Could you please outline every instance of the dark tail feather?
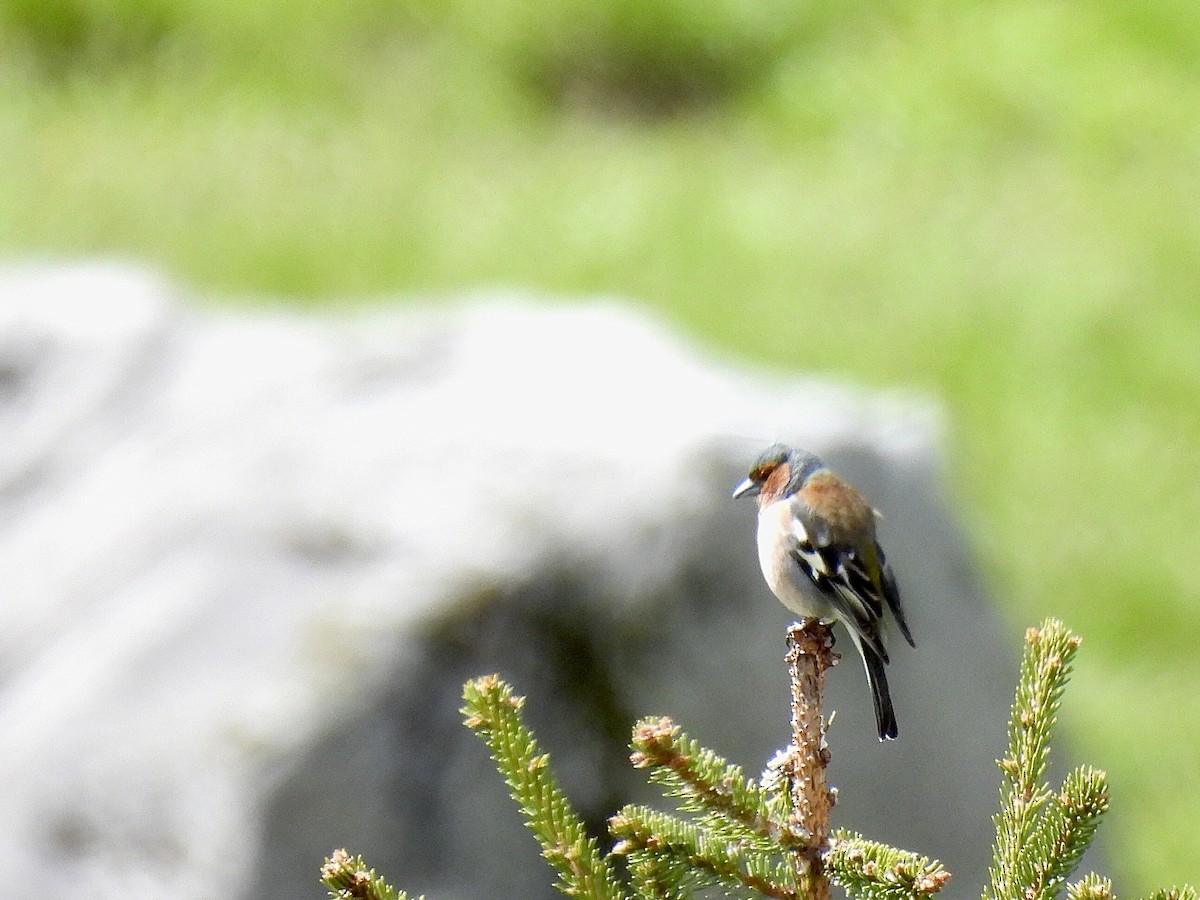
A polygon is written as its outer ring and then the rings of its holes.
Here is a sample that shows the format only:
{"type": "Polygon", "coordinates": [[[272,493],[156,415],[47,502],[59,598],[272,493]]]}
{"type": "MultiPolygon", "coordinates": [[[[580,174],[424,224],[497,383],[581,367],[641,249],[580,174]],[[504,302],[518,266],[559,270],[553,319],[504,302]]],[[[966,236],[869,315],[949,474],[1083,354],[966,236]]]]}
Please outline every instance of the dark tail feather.
{"type": "Polygon", "coordinates": [[[860,648],[865,666],[868,682],[871,690],[880,741],[894,739],[898,736],[898,727],[886,677],[884,660],[869,646],[863,644],[860,648]]]}

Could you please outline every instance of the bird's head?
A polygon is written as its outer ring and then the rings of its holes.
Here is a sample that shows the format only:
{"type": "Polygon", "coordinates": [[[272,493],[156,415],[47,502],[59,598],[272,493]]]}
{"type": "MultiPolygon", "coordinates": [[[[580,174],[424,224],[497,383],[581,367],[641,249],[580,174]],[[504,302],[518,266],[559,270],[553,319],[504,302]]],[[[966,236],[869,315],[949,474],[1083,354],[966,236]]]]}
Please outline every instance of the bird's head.
{"type": "Polygon", "coordinates": [[[752,466],[746,479],[737,485],[732,495],[734,499],[758,496],[763,504],[796,493],[811,475],[825,467],[821,460],[811,453],[794,449],[782,443],[777,443],[770,446],[759,455],[752,466]]]}

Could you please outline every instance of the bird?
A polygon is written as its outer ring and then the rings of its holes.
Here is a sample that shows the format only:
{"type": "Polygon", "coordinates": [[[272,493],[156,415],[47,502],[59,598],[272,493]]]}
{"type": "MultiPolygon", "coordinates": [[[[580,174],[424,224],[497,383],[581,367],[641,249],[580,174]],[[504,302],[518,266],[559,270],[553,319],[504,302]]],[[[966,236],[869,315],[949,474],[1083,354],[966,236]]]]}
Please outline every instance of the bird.
{"type": "Polygon", "coordinates": [[[877,538],[876,521],[880,516],[859,491],[831,471],[817,455],[778,442],[765,449],[754,462],[747,477],[734,488],[733,498],[756,497],[758,502],[757,541],[759,561],[766,584],[783,605],[801,617],[840,622],[846,628],[863,662],[872,695],[879,741],[896,739],[898,727],[884,668],[889,661],[883,634],[885,604],[910,647],[916,646],[904,614],[897,582],[877,538]]]}

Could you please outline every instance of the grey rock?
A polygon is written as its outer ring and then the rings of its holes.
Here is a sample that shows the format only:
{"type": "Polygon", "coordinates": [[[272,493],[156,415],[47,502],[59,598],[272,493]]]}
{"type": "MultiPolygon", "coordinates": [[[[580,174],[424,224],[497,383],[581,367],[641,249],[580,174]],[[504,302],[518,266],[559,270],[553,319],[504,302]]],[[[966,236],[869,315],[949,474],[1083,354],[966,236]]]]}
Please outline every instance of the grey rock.
{"type": "Polygon", "coordinates": [[[145,272],[101,264],[0,270],[0,852],[18,872],[33,872],[26,897],[322,898],[316,870],[335,846],[363,853],[402,888],[434,898],[559,896],[479,740],[460,725],[462,681],[497,670],[529,696],[527,712],[571,797],[596,831],[622,802],[656,797],[626,762],[630,725],[643,715],[669,714],[702,742],[755,772],[788,738],[783,636],[790,617],[768,594],[755,565],[752,503],[733,503],[728,493],[762,445],[784,438],[821,453],[886,513],[882,537],[903,586],[918,650],[896,644],[891,674],[902,737],[884,746],[875,740],[868,692],[852,650],[831,677],[833,781],[841,789],[835,822],[945,860],[960,890],[979,887],[988,861],[997,779],[1020,636],[1000,632],[941,491],[939,414],[926,400],[744,369],[693,350],[661,323],[614,301],[570,305],[482,295],[447,306],[312,314],[278,308],[238,313],[199,304],[145,272]]]}

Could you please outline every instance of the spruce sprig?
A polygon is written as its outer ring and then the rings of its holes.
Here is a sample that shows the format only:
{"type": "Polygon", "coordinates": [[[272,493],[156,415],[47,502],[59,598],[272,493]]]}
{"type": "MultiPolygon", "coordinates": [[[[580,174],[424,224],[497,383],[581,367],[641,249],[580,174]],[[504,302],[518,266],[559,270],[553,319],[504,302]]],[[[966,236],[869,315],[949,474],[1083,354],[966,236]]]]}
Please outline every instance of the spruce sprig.
{"type": "MultiPolygon", "coordinates": [[[[1007,755],[997,762],[1002,772],[1001,809],[995,817],[997,835],[990,881],[983,894],[983,900],[1050,900],[1057,896],[1078,864],[1108,807],[1108,791],[1105,773],[1087,766],[1075,769],[1055,793],[1046,781],[1051,739],[1063,693],[1081,640],[1056,619],[1048,619],[1041,628],[1028,629],[1016,695],[1009,723],[1007,755]]],[[[1100,891],[1101,882],[1080,882],[1077,891],[1100,891]]]]}
{"type": "Polygon", "coordinates": [[[1047,799],[1042,817],[1031,838],[1023,873],[1027,900],[1052,900],[1075,869],[1092,839],[1109,804],[1106,773],[1088,766],[1079,766],[1066,777],[1059,792],[1047,799]]]}
{"type": "Polygon", "coordinates": [[[860,834],[840,829],[834,835],[831,848],[825,859],[834,881],[843,887],[850,897],[860,900],[924,900],[939,890],[951,877],[939,861],[864,839],[860,834]]]}
{"type": "Polygon", "coordinates": [[[1026,649],[1021,663],[1018,686],[1009,722],[1007,755],[997,762],[1002,772],[1001,807],[995,818],[997,833],[990,883],[983,893],[983,900],[1024,900],[1029,890],[1036,892],[1039,873],[1052,867],[1047,843],[1032,840],[1039,830],[1044,809],[1051,797],[1050,788],[1044,781],[1049,759],[1050,739],[1073,658],[1081,641],[1057,620],[1050,619],[1040,628],[1030,628],[1026,634],[1026,649]]]}
{"type": "Polygon", "coordinates": [[[628,805],[609,821],[610,831],[618,840],[612,852],[630,857],[630,870],[640,875],[637,887],[649,897],[685,897],[698,890],[718,886],[728,889],[749,889],[758,895],[786,900],[797,900],[798,896],[792,870],[778,848],[773,854],[745,843],[730,842],[703,826],[642,806],[628,805]]]}
{"type": "Polygon", "coordinates": [[[732,843],[745,843],[767,854],[781,849],[806,847],[811,837],[801,828],[788,820],[786,807],[779,802],[779,795],[765,790],[755,781],[746,777],[741,768],[699,745],[668,718],[645,718],[636,725],[633,732],[631,762],[636,768],[650,768],[650,781],[664,787],[666,796],[678,799],[680,811],[699,815],[702,824],[716,835],[732,843]]]}
{"type": "Polygon", "coordinates": [[[1094,873],[1090,873],[1082,879],[1067,886],[1067,894],[1068,900],[1115,900],[1110,879],[1104,878],[1094,873]]]}
{"type": "Polygon", "coordinates": [[[1161,889],[1151,894],[1147,900],[1197,900],[1197,892],[1195,888],[1186,884],[1183,888],[1174,887],[1169,889],[1161,889]]]}
{"type": "Polygon", "coordinates": [[[328,890],[331,900],[408,900],[407,894],[394,888],[381,876],[377,875],[374,869],[370,869],[361,856],[351,856],[344,848],[334,851],[326,860],[321,870],[321,880],[328,890]]]}
{"type": "Polygon", "coordinates": [[[519,716],[525,701],[495,674],[467,681],[463,692],[465,725],[483,737],[498,768],[509,785],[512,797],[543,848],[543,856],[558,873],[560,880],[556,885],[564,894],[599,900],[624,900],[628,896],[617,878],[610,859],[601,855],[595,840],[587,836],[584,825],[559,787],[549,767],[549,756],[540,752],[535,738],[519,716]]]}

